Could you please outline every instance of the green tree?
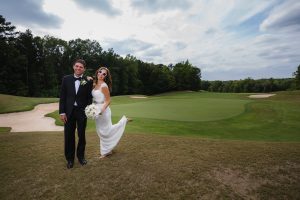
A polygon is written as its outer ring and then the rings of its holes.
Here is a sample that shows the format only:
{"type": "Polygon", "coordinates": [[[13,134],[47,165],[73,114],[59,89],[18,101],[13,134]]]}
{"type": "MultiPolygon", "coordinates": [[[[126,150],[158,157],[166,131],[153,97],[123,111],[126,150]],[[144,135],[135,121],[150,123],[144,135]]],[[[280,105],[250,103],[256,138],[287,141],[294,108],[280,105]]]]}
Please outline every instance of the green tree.
{"type": "Polygon", "coordinates": [[[39,96],[41,95],[42,83],[43,82],[42,77],[43,79],[41,68],[42,68],[43,60],[43,53],[42,40],[39,36],[34,38],[30,30],[26,30],[24,33],[20,33],[18,39],[16,43],[17,47],[21,54],[25,56],[25,58],[24,69],[25,73],[23,73],[24,78],[23,79],[28,89],[28,95],[31,96],[39,96]]]}
{"type": "Polygon", "coordinates": [[[26,62],[26,57],[21,54],[16,46],[16,41],[18,36],[18,32],[15,32],[15,28],[10,22],[6,22],[5,18],[1,14],[0,17],[0,93],[19,95],[24,96],[28,95],[28,88],[24,81],[24,76],[25,72],[23,67],[26,62]]]}
{"type": "Polygon", "coordinates": [[[4,41],[8,41],[12,39],[16,39],[15,38],[18,33],[19,32],[15,32],[15,28],[17,27],[11,25],[11,22],[6,22],[6,20],[1,14],[0,17],[0,40],[4,41]]]}
{"type": "Polygon", "coordinates": [[[208,91],[211,83],[209,82],[211,81],[203,80],[201,82],[201,90],[203,90],[208,91]]]}
{"type": "Polygon", "coordinates": [[[137,59],[134,56],[128,55],[123,60],[123,65],[126,66],[128,75],[127,77],[128,79],[127,84],[128,82],[127,89],[128,94],[135,94],[140,92],[141,82],[138,78],[138,63],[137,59]]]}
{"type": "Polygon", "coordinates": [[[64,55],[66,52],[67,46],[67,42],[57,38],[49,36],[46,36],[43,38],[44,60],[42,68],[43,84],[42,92],[43,96],[57,96],[60,90],[59,87],[60,87],[61,79],[68,71],[68,69],[63,69],[65,68],[69,68],[72,66],[65,66],[65,62],[64,55]]]}
{"type": "Polygon", "coordinates": [[[74,40],[66,41],[51,36],[35,37],[29,29],[22,33],[15,32],[15,28],[10,22],[6,22],[4,17],[0,16],[0,62],[1,67],[0,74],[0,92],[2,93],[26,96],[58,96],[59,89],[61,80],[64,75],[72,73],[72,66],[75,59],[81,58],[85,60],[87,64],[86,75],[93,76],[96,69],[103,65],[109,68],[113,78],[113,88],[112,95],[129,94],[139,93],[146,94],[153,94],[175,90],[199,90],[201,85],[201,70],[191,64],[188,60],[180,63],[167,65],[148,63],[136,59],[135,57],[128,55],[124,58],[119,55],[111,48],[104,52],[97,41],[87,39],[83,40],[79,38],[74,40]]]}
{"type": "Polygon", "coordinates": [[[300,65],[299,65],[296,71],[296,73],[295,71],[293,75],[295,76],[295,81],[296,89],[300,89],[300,65]]]}
{"type": "Polygon", "coordinates": [[[195,67],[191,64],[190,64],[188,60],[187,61],[178,63],[173,67],[173,72],[176,82],[176,89],[179,90],[199,90],[201,86],[201,72],[199,68],[195,67]]]}

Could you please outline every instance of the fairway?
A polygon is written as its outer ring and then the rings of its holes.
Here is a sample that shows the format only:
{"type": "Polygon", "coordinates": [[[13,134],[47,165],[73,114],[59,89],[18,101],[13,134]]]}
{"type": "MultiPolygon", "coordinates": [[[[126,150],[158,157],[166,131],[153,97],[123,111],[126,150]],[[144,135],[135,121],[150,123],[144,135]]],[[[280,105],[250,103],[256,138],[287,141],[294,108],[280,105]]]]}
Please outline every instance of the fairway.
{"type": "MultiPolygon", "coordinates": [[[[111,105],[113,122],[116,123],[120,118],[123,115],[133,118],[133,122],[125,128],[128,133],[144,133],[151,134],[199,136],[204,138],[250,140],[263,141],[300,141],[299,128],[300,130],[300,91],[288,91],[286,92],[277,92],[276,95],[265,99],[248,99],[249,94],[222,93],[200,92],[174,92],[151,96],[147,98],[138,99],[130,98],[130,96],[113,96],[111,105]]],[[[15,103],[18,97],[8,100],[5,95],[1,95],[0,107],[11,108],[15,103]]],[[[57,125],[62,125],[57,110],[47,116],[55,118],[57,125]]],[[[87,130],[95,133],[95,124],[93,120],[88,120],[87,130]]],[[[26,104],[21,104],[18,109],[26,109],[26,104]]],[[[6,132],[10,128],[1,128],[0,131],[6,132]]],[[[41,101],[38,98],[32,100],[41,101]]],[[[12,112],[9,108],[6,112],[12,112]]]]}
{"type": "Polygon", "coordinates": [[[124,113],[130,117],[139,118],[158,119],[180,121],[210,121],[223,119],[232,117],[240,114],[245,111],[245,105],[251,101],[249,100],[232,99],[214,98],[203,98],[200,92],[196,95],[192,98],[179,98],[177,99],[173,98],[171,99],[162,97],[158,99],[150,100],[142,102],[137,102],[128,104],[112,105],[112,111],[115,115],[120,116],[124,113]]]}

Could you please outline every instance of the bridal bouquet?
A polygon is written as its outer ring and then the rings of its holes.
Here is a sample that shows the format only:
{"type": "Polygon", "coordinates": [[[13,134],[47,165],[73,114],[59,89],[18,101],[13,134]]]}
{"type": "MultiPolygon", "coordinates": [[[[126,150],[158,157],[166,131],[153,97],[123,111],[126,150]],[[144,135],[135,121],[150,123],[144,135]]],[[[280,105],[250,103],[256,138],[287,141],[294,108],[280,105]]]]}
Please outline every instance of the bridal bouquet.
{"type": "Polygon", "coordinates": [[[96,119],[100,114],[101,116],[101,113],[99,109],[97,109],[97,106],[93,103],[89,105],[85,108],[85,113],[87,117],[88,118],[92,119],[96,119]]]}

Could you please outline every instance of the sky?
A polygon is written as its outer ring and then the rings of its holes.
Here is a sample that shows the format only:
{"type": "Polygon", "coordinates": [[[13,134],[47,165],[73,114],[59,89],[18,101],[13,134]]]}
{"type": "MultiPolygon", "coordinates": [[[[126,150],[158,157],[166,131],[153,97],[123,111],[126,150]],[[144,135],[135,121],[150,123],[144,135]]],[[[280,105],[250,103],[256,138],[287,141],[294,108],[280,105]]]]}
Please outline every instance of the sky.
{"type": "Polygon", "coordinates": [[[254,79],[265,78],[290,78],[300,64],[300,0],[294,0],[163,0],[0,0],[0,14],[20,31],[30,29],[35,36],[41,36],[50,35],[67,41],[78,38],[98,41],[104,50],[113,48],[114,52],[122,56],[129,54],[142,61],[168,65],[188,60],[192,65],[201,68],[202,80],[235,80],[244,79],[249,77],[254,79]]]}

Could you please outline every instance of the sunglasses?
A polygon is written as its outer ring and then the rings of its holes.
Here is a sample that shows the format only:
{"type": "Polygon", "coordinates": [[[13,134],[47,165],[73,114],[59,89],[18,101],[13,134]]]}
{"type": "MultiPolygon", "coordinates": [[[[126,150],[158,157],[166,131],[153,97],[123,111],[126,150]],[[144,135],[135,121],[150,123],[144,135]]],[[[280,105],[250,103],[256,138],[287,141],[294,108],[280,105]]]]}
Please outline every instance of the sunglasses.
{"type": "Polygon", "coordinates": [[[98,73],[103,75],[104,76],[108,75],[105,73],[106,72],[98,71],[98,73]]]}

